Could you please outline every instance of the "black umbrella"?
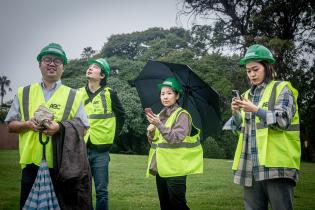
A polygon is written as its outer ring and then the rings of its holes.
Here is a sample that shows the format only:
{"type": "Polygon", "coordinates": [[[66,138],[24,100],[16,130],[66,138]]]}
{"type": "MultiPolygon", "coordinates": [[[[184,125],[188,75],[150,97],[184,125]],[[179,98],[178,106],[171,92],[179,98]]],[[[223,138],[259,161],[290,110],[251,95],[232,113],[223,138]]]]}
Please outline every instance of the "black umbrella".
{"type": "Polygon", "coordinates": [[[155,113],[159,113],[163,106],[160,100],[159,91],[157,84],[161,84],[167,77],[174,76],[176,77],[183,87],[184,92],[183,97],[180,98],[179,105],[188,111],[191,115],[195,126],[201,129],[201,138],[203,141],[207,137],[216,133],[220,129],[221,125],[219,102],[219,94],[196,75],[187,65],[170,63],[158,61],[148,61],[148,62],[135,80],[135,85],[137,90],[143,107],[151,107],[155,113]]]}

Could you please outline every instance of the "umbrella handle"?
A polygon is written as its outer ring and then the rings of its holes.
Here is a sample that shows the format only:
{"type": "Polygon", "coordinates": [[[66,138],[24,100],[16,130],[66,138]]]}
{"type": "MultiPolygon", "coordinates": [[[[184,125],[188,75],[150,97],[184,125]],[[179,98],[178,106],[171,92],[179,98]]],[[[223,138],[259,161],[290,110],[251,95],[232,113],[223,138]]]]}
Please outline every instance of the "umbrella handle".
{"type": "Polygon", "coordinates": [[[39,139],[40,143],[43,145],[43,157],[41,158],[46,159],[46,154],[45,156],[46,152],[46,145],[49,141],[49,139],[48,135],[45,141],[42,140],[42,133],[40,130],[39,135],[39,139]]]}

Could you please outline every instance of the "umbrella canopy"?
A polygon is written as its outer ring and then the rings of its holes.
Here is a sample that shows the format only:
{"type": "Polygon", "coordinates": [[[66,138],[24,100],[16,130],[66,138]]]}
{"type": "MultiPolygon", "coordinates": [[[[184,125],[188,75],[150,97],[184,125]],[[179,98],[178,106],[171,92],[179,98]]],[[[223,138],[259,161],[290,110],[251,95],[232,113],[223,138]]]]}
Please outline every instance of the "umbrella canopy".
{"type": "Polygon", "coordinates": [[[37,176],[33,185],[30,193],[27,199],[23,208],[23,210],[48,209],[51,210],[55,210],[60,209],[58,202],[51,179],[49,172],[49,171],[46,160],[42,160],[38,171],[37,176]]]}
{"type": "Polygon", "coordinates": [[[135,80],[135,85],[137,90],[143,107],[151,107],[155,113],[159,113],[163,107],[163,106],[160,100],[160,93],[157,85],[162,83],[167,77],[174,76],[181,83],[184,92],[179,101],[179,105],[185,109],[191,114],[194,125],[201,129],[201,138],[203,141],[207,137],[216,133],[220,129],[221,125],[219,102],[219,94],[214,89],[210,87],[193,72],[187,65],[170,63],[158,61],[148,61],[148,62],[135,80]]]}
{"type": "Polygon", "coordinates": [[[45,156],[45,147],[49,140],[49,138],[47,138],[44,142],[42,139],[42,132],[39,132],[39,139],[41,143],[43,146],[43,157],[40,166],[38,170],[37,175],[31,190],[25,203],[25,204],[22,209],[25,210],[36,210],[40,209],[51,210],[60,210],[60,207],[58,203],[58,200],[54,191],[54,187],[53,186],[45,156]]]}

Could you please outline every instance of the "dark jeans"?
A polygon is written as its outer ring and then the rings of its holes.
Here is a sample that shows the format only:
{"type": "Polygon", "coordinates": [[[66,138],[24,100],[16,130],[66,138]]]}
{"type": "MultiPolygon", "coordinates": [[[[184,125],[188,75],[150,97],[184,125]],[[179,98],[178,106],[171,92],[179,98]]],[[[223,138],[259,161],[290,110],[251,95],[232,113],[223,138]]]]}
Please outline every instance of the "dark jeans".
{"type": "MultiPolygon", "coordinates": [[[[20,198],[20,209],[22,209],[25,203],[32,188],[34,182],[36,178],[38,170],[39,167],[34,164],[28,164],[22,171],[21,187],[20,198]]],[[[49,169],[51,178],[54,186],[55,188],[55,173],[53,169],[49,169]]]]}
{"type": "Polygon", "coordinates": [[[286,178],[275,178],[277,179],[272,179],[260,181],[253,181],[253,187],[244,187],[244,204],[246,210],[268,210],[268,202],[269,200],[272,210],[293,210],[293,198],[295,182],[293,180],[286,178]]]}
{"type": "Polygon", "coordinates": [[[96,149],[94,149],[88,148],[87,153],[88,151],[88,156],[91,170],[94,180],[96,195],[96,210],[107,210],[109,209],[108,200],[108,184],[109,180],[108,175],[108,168],[110,159],[109,152],[107,151],[100,151],[96,149]]]}
{"type": "Polygon", "coordinates": [[[186,176],[184,176],[172,177],[164,178],[160,177],[157,173],[156,178],[156,182],[158,194],[160,202],[160,206],[161,210],[189,210],[189,208],[186,203],[186,197],[185,199],[186,191],[186,176]]]}

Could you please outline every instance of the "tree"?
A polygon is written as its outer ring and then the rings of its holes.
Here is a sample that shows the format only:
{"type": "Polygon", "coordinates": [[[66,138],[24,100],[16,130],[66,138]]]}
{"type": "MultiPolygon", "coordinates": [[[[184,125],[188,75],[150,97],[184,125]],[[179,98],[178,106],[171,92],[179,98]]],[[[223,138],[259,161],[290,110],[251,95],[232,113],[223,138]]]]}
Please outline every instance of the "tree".
{"type": "Polygon", "coordinates": [[[114,77],[109,79],[109,86],[114,89],[117,93],[125,110],[126,118],[125,122],[120,138],[116,139],[115,144],[119,147],[124,151],[130,153],[142,154],[146,154],[149,148],[149,145],[146,139],[146,127],[148,124],[144,116],[144,113],[137,93],[135,87],[131,87],[127,82],[114,77]]]}
{"type": "MultiPolygon", "coordinates": [[[[304,71],[311,68],[314,56],[310,55],[315,47],[314,41],[315,23],[315,17],[314,13],[315,5],[314,1],[308,0],[297,1],[293,0],[280,1],[266,0],[259,1],[253,0],[221,0],[217,1],[209,0],[184,0],[185,7],[183,13],[192,13],[196,15],[202,15],[214,19],[214,27],[197,27],[193,28],[200,43],[208,43],[211,47],[216,48],[224,46],[231,48],[240,49],[244,53],[246,48],[250,45],[257,42],[263,44],[272,49],[277,61],[278,76],[282,79],[293,79],[297,76],[291,71],[302,67],[304,71]],[[304,65],[299,65],[304,62],[304,65]]],[[[302,71],[296,70],[300,73],[302,71]]]]}
{"type": "Polygon", "coordinates": [[[271,0],[216,0],[183,0],[183,14],[192,14],[204,16],[212,20],[213,27],[197,27],[193,28],[198,36],[195,36],[201,45],[209,44],[214,49],[225,47],[229,49],[238,49],[243,55],[248,46],[254,43],[260,43],[271,49],[277,61],[276,67],[279,80],[289,80],[299,91],[300,96],[298,100],[300,113],[302,137],[310,140],[310,144],[315,148],[315,139],[312,131],[315,129],[315,125],[312,120],[308,115],[315,112],[315,96],[314,91],[309,87],[314,87],[315,80],[314,73],[315,54],[314,56],[315,42],[314,38],[315,26],[314,16],[315,2],[311,0],[281,0],[277,1],[271,0]]]}
{"type": "Polygon", "coordinates": [[[87,61],[80,59],[74,59],[76,60],[72,60],[65,66],[65,70],[61,78],[63,84],[64,84],[71,87],[72,88],[78,88],[82,87],[86,85],[86,74],[85,74],[88,67],[88,65],[87,61]]]}
{"type": "Polygon", "coordinates": [[[159,28],[155,27],[157,28],[151,28],[145,31],[139,32],[135,32],[128,34],[123,34],[113,35],[109,37],[107,42],[102,49],[100,54],[104,56],[105,57],[110,57],[114,56],[126,58],[133,60],[137,59],[140,55],[141,56],[143,51],[147,49],[147,47],[146,42],[157,39],[162,38],[164,38],[166,34],[166,30],[159,28]]]}
{"type": "Polygon", "coordinates": [[[210,18],[214,21],[213,37],[219,45],[226,44],[239,45],[237,46],[245,47],[249,46],[258,37],[265,36],[270,38],[277,37],[283,40],[299,40],[310,45],[313,44],[309,41],[302,37],[306,35],[313,35],[314,31],[314,16],[313,12],[315,5],[314,1],[308,0],[302,0],[298,1],[292,0],[279,0],[281,1],[265,0],[260,1],[252,0],[220,0],[216,1],[212,0],[183,0],[184,6],[183,14],[190,13],[190,14],[201,15],[210,18]]]}
{"type": "Polygon", "coordinates": [[[1,106],[3,105],[3,101],[4,97],[6,94],[7,93],[6,91],[7,87],[9,91],[13,91],[12,90],[10,87],[10,85],[11,81],[9,80],[8,79],[6,76],[0,76],[0,90],[1,102],[1,106]]]}
{"type": "Polygon", "coordinates": [[[140,32],[135,32],[127,34],[112,35],[105,44],[100,53],[103,57],[111,57],[116,56],[122,58],[126,58],[132,60],[136,60],[141,59],[146,61],[148,59],[155,59],[166,54],[172,50],[179,50],[186,46],[188,42],[189,38],[189,32],[182,28],[172,28],[168,30],[160,28],[151,28],[147,30],[140,32]],[[155,54],[151,53],[155,52],[155,54]]]}
{"type": "Polygon", "coordinates": [[[96,52],[92,47],[85,47],[82,52],[81,55],[81,57],[85,60],[87,60],[93,56],[96,52]]]}
{"type": "MultiPolygon", "coordinates": [[[[144,154],[148,153],[149,146],[146,135],[146,128],[148,124],[143,111],[138,94],[133,84],[135,79],[138,75],[145,65],[148,59],[152,59],[189,65],[207,84],[215,88],[219,93],[223,101],[222,110],[223,113],[228,113],[229,103],[231,96],[231,89],[238,89],[243,90],[246,88],[238,84],[243,84],[241,78],[246,78],[241,74],[246,72],[238,67],[239,56],[233,57],[223,56],[217,53],[209,55],[206,49],[201,45],[196,49],[190,31],[180,28],[172,28],[168,30],[158,28],[154,28],[141,32],[136,32],[128,34],[123,34],[113,35],[108,39],[100,53],[94,55],[93,58],[105,57],[109,63],[112,70],[120,70],[115,74],[111,74],[108,81],[108,85],[117,93],[126,111],[126,119],[124,127],[121,134],[112,148],[112,152],[144,154]],[[124,49],[122,52],[118,49],[124,49]],[[235,77],[237,81],[234,81],[235,77]]],[[[86,82],[85,72],[88,65],[87,62],[81,59],[71,60],[67,66],[62,78],[63,83],[74,88],[82,87],[86,82]]],[[[235,147],[235,137],[222,134],[217,137],[213,138],[213,142],[209,142],[205,143],[208,149],[215,145],[220,148],[218,153],[213,153],[212,156],[232,158],[235,147]]]]}

